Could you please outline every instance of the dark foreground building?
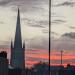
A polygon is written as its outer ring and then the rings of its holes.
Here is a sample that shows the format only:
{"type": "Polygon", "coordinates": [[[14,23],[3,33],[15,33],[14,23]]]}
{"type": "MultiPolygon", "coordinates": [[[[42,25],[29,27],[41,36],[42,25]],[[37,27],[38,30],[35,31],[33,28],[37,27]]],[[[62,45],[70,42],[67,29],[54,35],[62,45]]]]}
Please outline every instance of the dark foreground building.
{"type": "Polygon", "coordinates": [[[8,75],[8,64],[7,53],[3,51],[3,52],[0,53],[0,75],[8,75]]]}
{"type": "Polygon", "coordinates": [[[69,64],[68,63],[67,67],[61,66],[51,66],[51,72],[50,70],[51,74],[49,75],[75,75],[75,66],[73,66],[69,64]]]}

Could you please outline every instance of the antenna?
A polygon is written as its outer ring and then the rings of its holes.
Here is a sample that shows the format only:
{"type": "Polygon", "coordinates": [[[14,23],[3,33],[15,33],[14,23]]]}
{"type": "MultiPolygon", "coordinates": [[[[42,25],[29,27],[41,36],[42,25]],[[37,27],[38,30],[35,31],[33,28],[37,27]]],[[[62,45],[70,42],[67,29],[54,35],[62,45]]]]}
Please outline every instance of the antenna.
{"type": "Polygon", "coordinates": [[[63,65],[63,51],[61,49],[61,65],[63,65]]]}

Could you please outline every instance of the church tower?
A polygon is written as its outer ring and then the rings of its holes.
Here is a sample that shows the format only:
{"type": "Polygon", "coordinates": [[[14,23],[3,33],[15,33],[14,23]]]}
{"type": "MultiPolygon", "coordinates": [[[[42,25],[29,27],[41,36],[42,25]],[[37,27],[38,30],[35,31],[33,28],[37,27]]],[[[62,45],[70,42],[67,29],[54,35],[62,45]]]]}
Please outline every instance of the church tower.
{"type": "Polygon", "coordinates": [[[11,41],[11,56],[10,65],[13,67],[17,68],[21,68],[21,69],[25,68],[25,59],[24,54],[25,56],[25,42],[23,45],[22,42],[21,32],[20,19],[20,12],[18,8],[17,22],[16,29],[16,30],[14,42],[14,45],[11,41]]]}

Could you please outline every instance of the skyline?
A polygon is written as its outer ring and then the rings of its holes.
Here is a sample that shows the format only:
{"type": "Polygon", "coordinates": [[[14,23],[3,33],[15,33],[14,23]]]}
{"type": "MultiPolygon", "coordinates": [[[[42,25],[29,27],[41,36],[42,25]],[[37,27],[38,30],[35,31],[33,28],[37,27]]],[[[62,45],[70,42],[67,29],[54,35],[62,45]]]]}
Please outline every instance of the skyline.
{"type": "MultiPolygon", "coordinates": [[[[26,43],[26,51],[30,51],[30,54],[32,54],[32,61],[28,61],[28,63],[32,62],[33,63],[37,63],[37,59],[39,62],[40,60],[45,61],[44,59],[46,58],[46,61],[49,61],[47,60],[48,50],[48,27],[49,11],[48,13],[49,8],[48,3],[49,5],[49,0],[31,0],[27,1],[29,0],[0,0],[0,41],[0,47],[2,51],[4,47],[5,49],[3,50],[6,50],[11,47],[10,46],[11,40],[15,41],[14,40],[16,24],[17,10],[17,9],[19,5],[21,20],[21,24],[22,36],[23,42],[25,39],[26,43]],[[40,56],[42,55],[43,56],[47,56],[42,59],[40,56]],[[35,54],[37,55],[39,59],[35,58],[35,54]],[[34,54],[33,50],[37,50],[36,51],[34,54]],[[38,50],[40,51],[38,54],[38,50]],[[37,41],[37,45],[36,43],[37,41]],[[41,55],[40,53],[41,51],[41,55]]],[[[52,0],[52,7],[51,12],[52,10],[51,17],[52,15],[51,20],[51,57],[54,58],[51,61],[51,65],[52,63],[54,64],[56,63],[57,65],[60,64],[60,51],[63,50],[64,50],[64,56],[66,56],[66,59],[64,61],[65,64],[69,63],[69,62],[73,64],[75,63],[75,61],[72,61],[72,58],[75,57],[74,55],[75,51],[75,41],[74,37],[75,37],[74,31],[75,27],[74,26],[75,22],[74,17],[75,9],[74,11],[75,5],[75,4],[74,0],[56,0],[52,0]],[[71,56],[71,57],[69,60],[68,57],[70,54],[71,56]],[[56,60],[54,60],[55,57],[56,60]],[[60,9],[61,11],[59,11],[60,9]],[[67,56],[66,54],[67,52],[67,56]],[[61,9],[62,7],[62,10],[61,9]]],[[[8,59],[10,54],[9,52],[11,51],[7,51],[8,53],[8,59]]],[[[29,57],[29,54],[26,56],[29,57]]],[[[28,57],[27,59],[29,59],[28,57]]]]}
{"type": "MultiPolygon", "coordinates": [[[[30,58],[28,53],[27,57],[29,57],[26,59],[30,59],[32,56],[32,60],[30,61],[26,61],[29,63],[36,63],[41,60],[44,61],[49,61],[47,60],[48,50],[48,27],[49,11],[48,13],[49,5],[48,7],[49,0],[31,0],[27,1],[29,0],[0,0],[0,41],[0,49],[5,48],[6,51],[10,46],[11,40],[15,41],[14,40],[14,38],[16,25],[17,9],[19,5],[20,10],[21,22],[22,38],[24,42],[25,39],[26,43],[26,51],[30,51],[31,56],[30,58]],[[41,55],[44,56],[44,58],[41,57],[41,55]],[[34,53],[33,50],[37,51],[34,53]],[[37,58],[35,55],[35,54],[38,56],[37,58]],[[40,51],[39,53],[37,52],[40,51]],[[37,45],[36,43],[37,41],[37,45]],[[41,54],[40,53],[41,51],[41,54]]],[[[73,0],[56,0],[52,0],[52,7],[51,12],[52,10],[51,19],[51,58],[51,65],[52,63],[54,64],[56,63],[57,65],[60,64],[60,51],[63,50],[64,52],[64,56],[67,58],[63,60],[64,64],[70,63],[73,64],[75,63],[74,59],[75,47],[75,35],[75,26],[74,28],[75,23],[74,16],[75,18],[74,12],[75,14],[75,1],[73,0]],[[70,55],[71,57],[68,56],[70,55]],[[67,52],[67,56],[66,54],[67,52]],[[62,11],[59,11],[60,10],[62,11]],[[71,59],[68,59],[69,58],[71,59]]],[[[8,50],[7,53],[8,51],[8,59],[10,54],[8,50]]]]}

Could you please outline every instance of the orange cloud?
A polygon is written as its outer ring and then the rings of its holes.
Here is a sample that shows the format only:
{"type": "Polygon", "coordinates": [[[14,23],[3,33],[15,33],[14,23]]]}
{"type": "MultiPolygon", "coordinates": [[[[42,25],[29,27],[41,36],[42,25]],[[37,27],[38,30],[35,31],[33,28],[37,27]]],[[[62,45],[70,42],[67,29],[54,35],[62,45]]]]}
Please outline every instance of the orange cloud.
{"type": "MultiPolygon", "coordinates": [[[[37,59],[46,60],[48,62],[49,57],[48,54],[48,50],[44,50],[40,49],[41,50],[26,50],[26,52],[25,53],[27,54],[25,54],[26,58],[29,58],[34,59],[36,60],[31,60],[27,59],[26,62],[26,66],[27,65],[33,66],[32,65],[37,63],[41,61],[37,60],[37,59]]],[[[63,61],[66,60],[71,60],[75,60],[75,56],[74,51],[73,49],[70,53],[70,49],[67,53],[65,51],[63,54],[63,61]]],[[[51,61],[58,61],[61,60],[61,59],[60,54],[61,56],[60,51],[55,50],[51,50],[51,61]]],[[[10,58],[11,54],[10,56],[11,52],[10,54],[10,48],[4,49],[6,48],[0,48],[0,51],[7,51],[8,55],[8,59],[10,59],[10,58]]],[[[52,62],[51,65],[60,65],[60,61],[59,63],[53,62],[55,63],[52,62]]],[[[74,61],[72,63],[72,61],[68,63],[71,63],[69,64],[75,65],[74,62],[74,61]]],[[[68,62],[66,62],[62,64],[65,66],[68,62]]]]}

